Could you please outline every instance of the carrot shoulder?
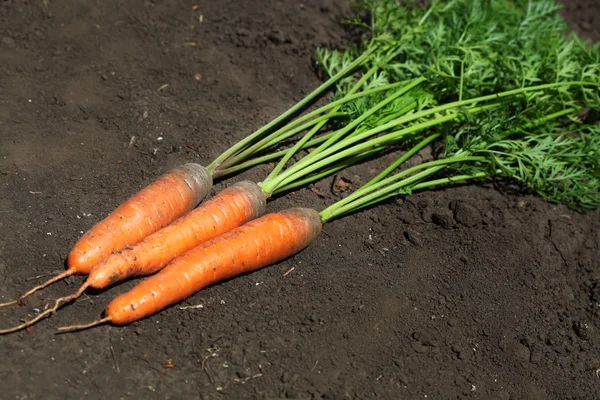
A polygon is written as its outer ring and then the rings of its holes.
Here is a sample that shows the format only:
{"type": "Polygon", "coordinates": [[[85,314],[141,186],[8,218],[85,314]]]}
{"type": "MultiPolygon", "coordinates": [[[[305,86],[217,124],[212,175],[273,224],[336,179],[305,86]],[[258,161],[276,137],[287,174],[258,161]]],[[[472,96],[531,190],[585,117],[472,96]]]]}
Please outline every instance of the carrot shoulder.
{"type": "Polygon", "coordinates": [[[67,265],[79,274],[87,274],[95,265],[113,252],[135,244],[147,236],[169,224],[192,209],[210,192],[212,185],[212,178],[209,172],[200,164],[188,163],[170,171],[151,184],[140,191],[123,203],[107,217],[90,229],[75,245],[68,256],[67,265]]]}
{"type": "Polygon", "coordinates": [[[174,260],[159,273],[143,281],[130,291],[114,299],[108,306],[106,310],[107,319],[118,325],[124,325],[155,313],[170,305],[177,303],[207,286],[226,279],[261,268],[293,255],[308,246],[315,237],[319,235],[322,225],[319,215],[315,210],[303,208],[293,208],[281,212],[271,213],[247,223],[197,247],[174,260]]]}

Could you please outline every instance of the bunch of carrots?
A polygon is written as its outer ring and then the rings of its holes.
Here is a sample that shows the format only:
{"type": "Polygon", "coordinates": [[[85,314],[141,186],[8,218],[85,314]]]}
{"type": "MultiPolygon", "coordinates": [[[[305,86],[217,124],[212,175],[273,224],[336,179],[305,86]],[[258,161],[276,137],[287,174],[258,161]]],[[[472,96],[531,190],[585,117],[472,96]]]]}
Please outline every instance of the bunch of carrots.
{"type": "Polygon", "coordinates": [[[552,0],[495,0],[454,0],[441,5],[436,1],[427,9],[404,6],[393,0],[362,1],[360,5],[371,13],[370,23],[354,20],[369,32],[360,47],[342,52],[319,50],[318,59],[329,79],[291,109],[227,150],[207,167],[188,163],[168,173],[132,197],[89,231],[75,244],[68,257],[68,270],[1,307],[17,303],[38,290],[71,274],[88,275],[77,292],[56,300],[53,306],[26,323],[0,331],[7,334],[24,328],[56,312],[60,306],[76,299],[88,288],[104,288],[130,277],[155,274],[115,299],[106,308],[105,317],[89,324],[59,328],[63,331],[82,329],[109,322],[120,326],[149,316],[190,296],[208,285],[270,265],[305,249],[320,233],[324,224],[393,197],[448,183],[503,175],[518,180],[551,201],[588,208],[600,206],[600,127],[586,119],[588,109],[600,109],[600,52],[576,39],[562,36],[565,26],[552,0]],[[363,186],[321,211],[299,208],[265,214],[270,196],[294,189],[381,154],[395,150],[403,152],[398,159],[363,186]],[[280,161],[261,183],[245,181],[234,184],[198,206],[212,188],[212,180],[272,160],[280,161]],[[435,141],[444,146],[441,156],[404,169],[406,161],[435,141]],[[333,92],[328,104],[299,116],[303,109],[327,91],[333,92]]]}
{"type": "MultiPolygon", "coordinates": [[[[72,275],[88,275],[86,279],[77,292],[56,300],[53,307],[45,310],[33,319],[12,328],[0,330],[0,334],[18,331],[52,314],[62,305],[79,297],[89,288],[102,289],[128,278],[153,274],[188,252],[224,235],[234,229],[265,214],[267,201],[273,194],[293,186],[306,184],[324,175],[308,177],[304,174],[299,174],[298,179],[288,180],[284,184],[271,184],[278,175],[272,174],[260,184],[248,181],[241,181],[226,188],[209,200],[199,205],[212,189],[213,178],[228,175],[246,158],[270,148],[289,137],[298,119],[266,136],[276,125],[301,108],[297,105],[283,115],[235,145],[207,167],[194,163],[185,164],[168,172],[124,202],[108,216],[93,227],[76,243],[68,255],[66,271],[33,288],[15,300],[0,304],[3,307],[19,303],[37,291],[53,283],[72,275]],[[227,162],[227,170],[217,168],[222,162],[227,162]]],[[[311,114],[318,117],[300,126],[299,132],[313,125],[325,122],[341,113],[330,113],[329,109],[393,88],[399,85],[386,85],[375,88],[367,88],[362,82],[346,97],[311,114]],[[325,116],[319,116],[323,111],[329,111],[325,116]]],[[[334,154],[324,161],[332,167],[327,174],[356,163],[362,159],[342,159],[334,154]]],[[[289,149],[262,155],[260,163],[280,157],[286,162],[292,157],[289,149]]],[[[231,268],[219,268],[229,272],[218,272],[224,277],[233,275],[231,268]]],[[[321,87],[327,88],[343,75],[331,79],[321,87]]],[[[369,151],[370,156],[382,151],[381,147],[369,151]]],[[[221,258],[226,257],[226,252],[214,251],[221,258]]],[[[300,104],[306,103],[315,95],[309,95],[300,104]]]]}

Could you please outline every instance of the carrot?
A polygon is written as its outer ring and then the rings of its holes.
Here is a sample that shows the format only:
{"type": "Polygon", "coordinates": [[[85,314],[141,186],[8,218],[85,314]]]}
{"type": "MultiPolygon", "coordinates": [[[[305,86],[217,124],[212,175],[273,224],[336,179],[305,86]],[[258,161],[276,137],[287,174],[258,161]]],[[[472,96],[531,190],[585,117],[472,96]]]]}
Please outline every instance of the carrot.
{"type": "Polygon", "coordinates": [[[147,236],[169,224],[192,209],[209,193],[212,186],[212,176],[205,167],[194,163],[188,163],[174,169],[163,175],[123,203],[112,213],[93,227],[79,239],[68,255],[67,264],[68,268],[62,273],[35,287],[24,294],[17,300],[0,304],[1,307],[17,303],[37,291],[51,284],[74,274],[84,275],[89,273],[94,265],[103,260],[113,252],[135,244],[147,236]]]}
{"type": "Polygon", "coordinates": [[[283,211],[267,214],[200,245],[176,259],[158,273],[143,281],[130,291],[114,299],[105,310],[106,317],[90,324],[59,328],[62,331],[79,330],[107,322],[119,325],[124,325],[148,316],[182,300],[207,286],[232,277],[258,269],[286,258],[305,248],[320,234],[322,227],[321,219],[317,211],[305,208],[294,208],[283,211]]]}
{"type": "Polygon", "coordinates": [[[131,248],[127,248],[110,256],[93,268],[86,282],[87,286],[100,289],[130,277],[148,275],[161,269],[172,260],[199,245],[264,214],[266,209],[266,201],[267,197],[257,184],[250,181],[241,181],[223,190],[211,199],[175,222],[150,236],[131,248]]]}
{"type": "Polygon", "coordinates": [[[88,288],[103,289],[117,282],[131,277],[151,274],[161,269],[172,260],[199,245],[264,214],[267,197],[257,184],[249,181],[241,181],[222,191],[214,197],[166,227],[150,235],[138,243],[113,253],[92,268],[86,280],[75,293],[55,300],[54,306],[45,310],[32,319],[12,328],[0,330],[0,334],[11,333],[27,327],[52,314],[63,304],[76,299],[88,288]]]}
{"type": "MultiPolygon", "coordinates": [[[[380,86],[366,90],[365,85],[370,77],[377,72],[378,66],[372,67],[352,87],[342,98],[309,113],[282,127],[277,127],[293,116],[323,93],[328,88],[365,63],[370,58],[366,53],[287,111],[224,152],[207,166],[207,173],[213,178],[222,177],[258,164],[283,156],[280,162],[259,186],[266,196],[319,179],[374,154],[376,151],[367,152],[349,157],[329,151],[332,145],[362,123],[365,119],[386,105],[389,101],[379,103],[350,125],[315,140],[308,140],[331,120],[348,115],[340,109],[345,104],[366,96],[388,90],[401,90],[394,98],[410,90],[415,84],[405,85],[401,82],[380,86]],[[320,143],[319,147],[310,154],[319,160],[319,166],[314,166],[309,162],[281,174],[282,170],[299,150],[312,147],[320,143]],[[310,128],[301,140],[283,154],[278,152],[250,159],[257,155],[276,148],[278,144],[310,128]],[[356,93],[364,87],[361,93],[356,93]]],[[[102,234],[114,235],[112,229],[103,229],[87,243],[82,239],[83,252],[78,253],[75,248],[69,256],[69,269],[62,274],[35,288],[20,298],[22,299],[34,292],[60,279],[76,273],[85,274],[91,272],[91,267],[105,258],[113,251],[118,251],[135,243],[151,233],[140,230],[140,236],[136,240],[126,241],[118,246],[108,248],[103,241],[102,234]],[[92,257],[83,257],[88,253],[94,254],[97,248],[97,254],[93,262],[87,263],[92,257]],[[77,263],[86,263],[85,268],[78,268],[77,263]]],[[[135,263],[126,267],[122,264],[119,271],[104,277],[103,284],[121,279],[129,275],[122,272],[124,268],[136,269],[135,263]]],[[[55,307],[49,310],[47,315],[55,311],[60,303],[76,297],[84,291],[85,287],[73,295],[58,299],[55,307]]],[[[166,258],[154,264],[160,269],[166,258]]],[[[174,237],[179,235],[178,230],[169,230],[174,237]]],[[[373,150],[378,151],[384,148],[380,146],[373,150]]],[[[133,224],[143,223],[143,219],[133,224]]],[[[150,201],[146,206],[153,206],[150,201]]],[[[171,252],[175,257],[178,252],[171,252]]],[[[193,231],[186,233],[196,235],[193,231]]],[[[147,271],[153,269],[148,266],[147,271]]]]}

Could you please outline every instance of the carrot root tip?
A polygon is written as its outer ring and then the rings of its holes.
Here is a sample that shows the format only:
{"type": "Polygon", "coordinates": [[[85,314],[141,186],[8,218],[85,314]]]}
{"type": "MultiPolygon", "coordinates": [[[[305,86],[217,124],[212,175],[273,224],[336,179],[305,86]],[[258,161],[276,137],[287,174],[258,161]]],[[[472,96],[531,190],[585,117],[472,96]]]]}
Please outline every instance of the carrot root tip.
{"type": "Polygon", "coordinates": [[[67,270],[57,275],[43,283],[34,287],[20,297],[17,301],[22,304],[23,300],[27,297],[39,290],[43,289],[51,284],[75,274],[77,270],[71,269],[67,269],[67,270]]]}
{"type": "Polygon", "coordinates": [[[0,308],[13,305],[19,303],[19,300],[15,300],[7,302],[3,303],[0,303],[0,308]]]}
{"type": "Polygon", "coordinates": [[[26,328],[36,323],[42,319],[50,316],[60,308],[60,306],[76,299],[88,288],[89,284],[85,283],[86,284],[82,285],[78,291],[68,296],[63,297],[56,299],[53,307],[45,310],[36,317],[17,326],[3,330],[0,330],[0,334],[6,334],[15,332],[26,328]]]}
{"type": "Polygon", "coordinates": [[[58,328],[58,332],[56,333],[62,333],[73,332],[91,328],[111,321],[111,317],[106,317],[101,319],[100,319],[87,324],[81,324],[62,327],[58,328]]]}

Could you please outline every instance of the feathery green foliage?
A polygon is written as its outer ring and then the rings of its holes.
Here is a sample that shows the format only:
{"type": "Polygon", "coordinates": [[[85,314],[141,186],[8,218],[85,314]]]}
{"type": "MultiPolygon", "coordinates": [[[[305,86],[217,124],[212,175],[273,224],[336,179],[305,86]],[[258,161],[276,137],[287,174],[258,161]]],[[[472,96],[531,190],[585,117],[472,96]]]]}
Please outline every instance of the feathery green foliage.
{"type": "MultiPolygon", "coordinates": [[[[364,0],[356,2],[357,7],[370,11],[369,23],[355,19],[350,22],[364,27],[370,37],[378,37],[397,46],[394,57],[383,69],[388,82],[426,77],[420,87],[432,93],[432,107],[456,104],[465,99],[477,99],[490,94],[527,88],[486,111],[478,108],[482,103],[449,108],[442,113],[456,113],[457,118],[442,122],[442,114],[425,116],[444,123],[437,128],[446,150],[441,159],[426,162],[387,178],[388,169],[383,175],[322,212],[324,220],[338,217],[397,195],[454,181],[492,176],[501,174],[519,180],[550,201],[588,208],[600,206],[599,145],[600,128],[596,125],[582,123],[577,114],[584,108],[600,109],[600,54],[598,45],[588,45],[572,34],[566,34],[567,25],[558,13],[559,6],[553,0],[456,0],[434,2],[429,9],[403,5],[391,0],[364,0]],[[538,85],[558,84],[538,90],[528,90],[538,85]],[[566,118],[567,123],[559,122],[559,118],[566,118]]],[[[359,54],[361,50],[351,49],[349,55],[338,57],[347,63],[359,54]]],[[[342,96],[343,87],[338,87],[337,97],[342,96]]],[[[370,38],[364,41],[370,47],[372,42],[370,38]]],[[[422,119],[408,124],[424,123],[422,119]]]]}
{"type": "Polygon", "coordinates": [[[500,174],[515,178],[551,201],[592,208],[598,204],[598,127],[581,122],[578,115],[583,108],[600,109],[600,53],[598,45],[589,45],[574,35],[567,34],[567,25],[558,12],[559,7],[554,0],[434,0],[430,6],[422,7],[416,1],[378,0],[355,0],[355,8],[367,13],[367,17],[351,19],[346,23],[358,26],[364,33],[359,43],[345,51],[317,49],[316,62],[328,77],[326,84],[332,91],[329,104],[302,116],[275,131],[252,140],[231,154],[216,169],[217,175],[229,173],[265,160],[260,154],[303,132],[304,136],[290,150],[273,153],[284,157],[261,186],[268,193],[280,192],[312,181],[395,146],[402,146],[410,153],[434,140],[445,144],[444,156],[386,178],[393,169],[402,165],[404,158],[348,198],[328,209],[325,219],[342,215],[392,196],[459,179],[471,179],[500,174]],[[302,149],[311,149],[288,168],[287,162],[302,149]]]}

